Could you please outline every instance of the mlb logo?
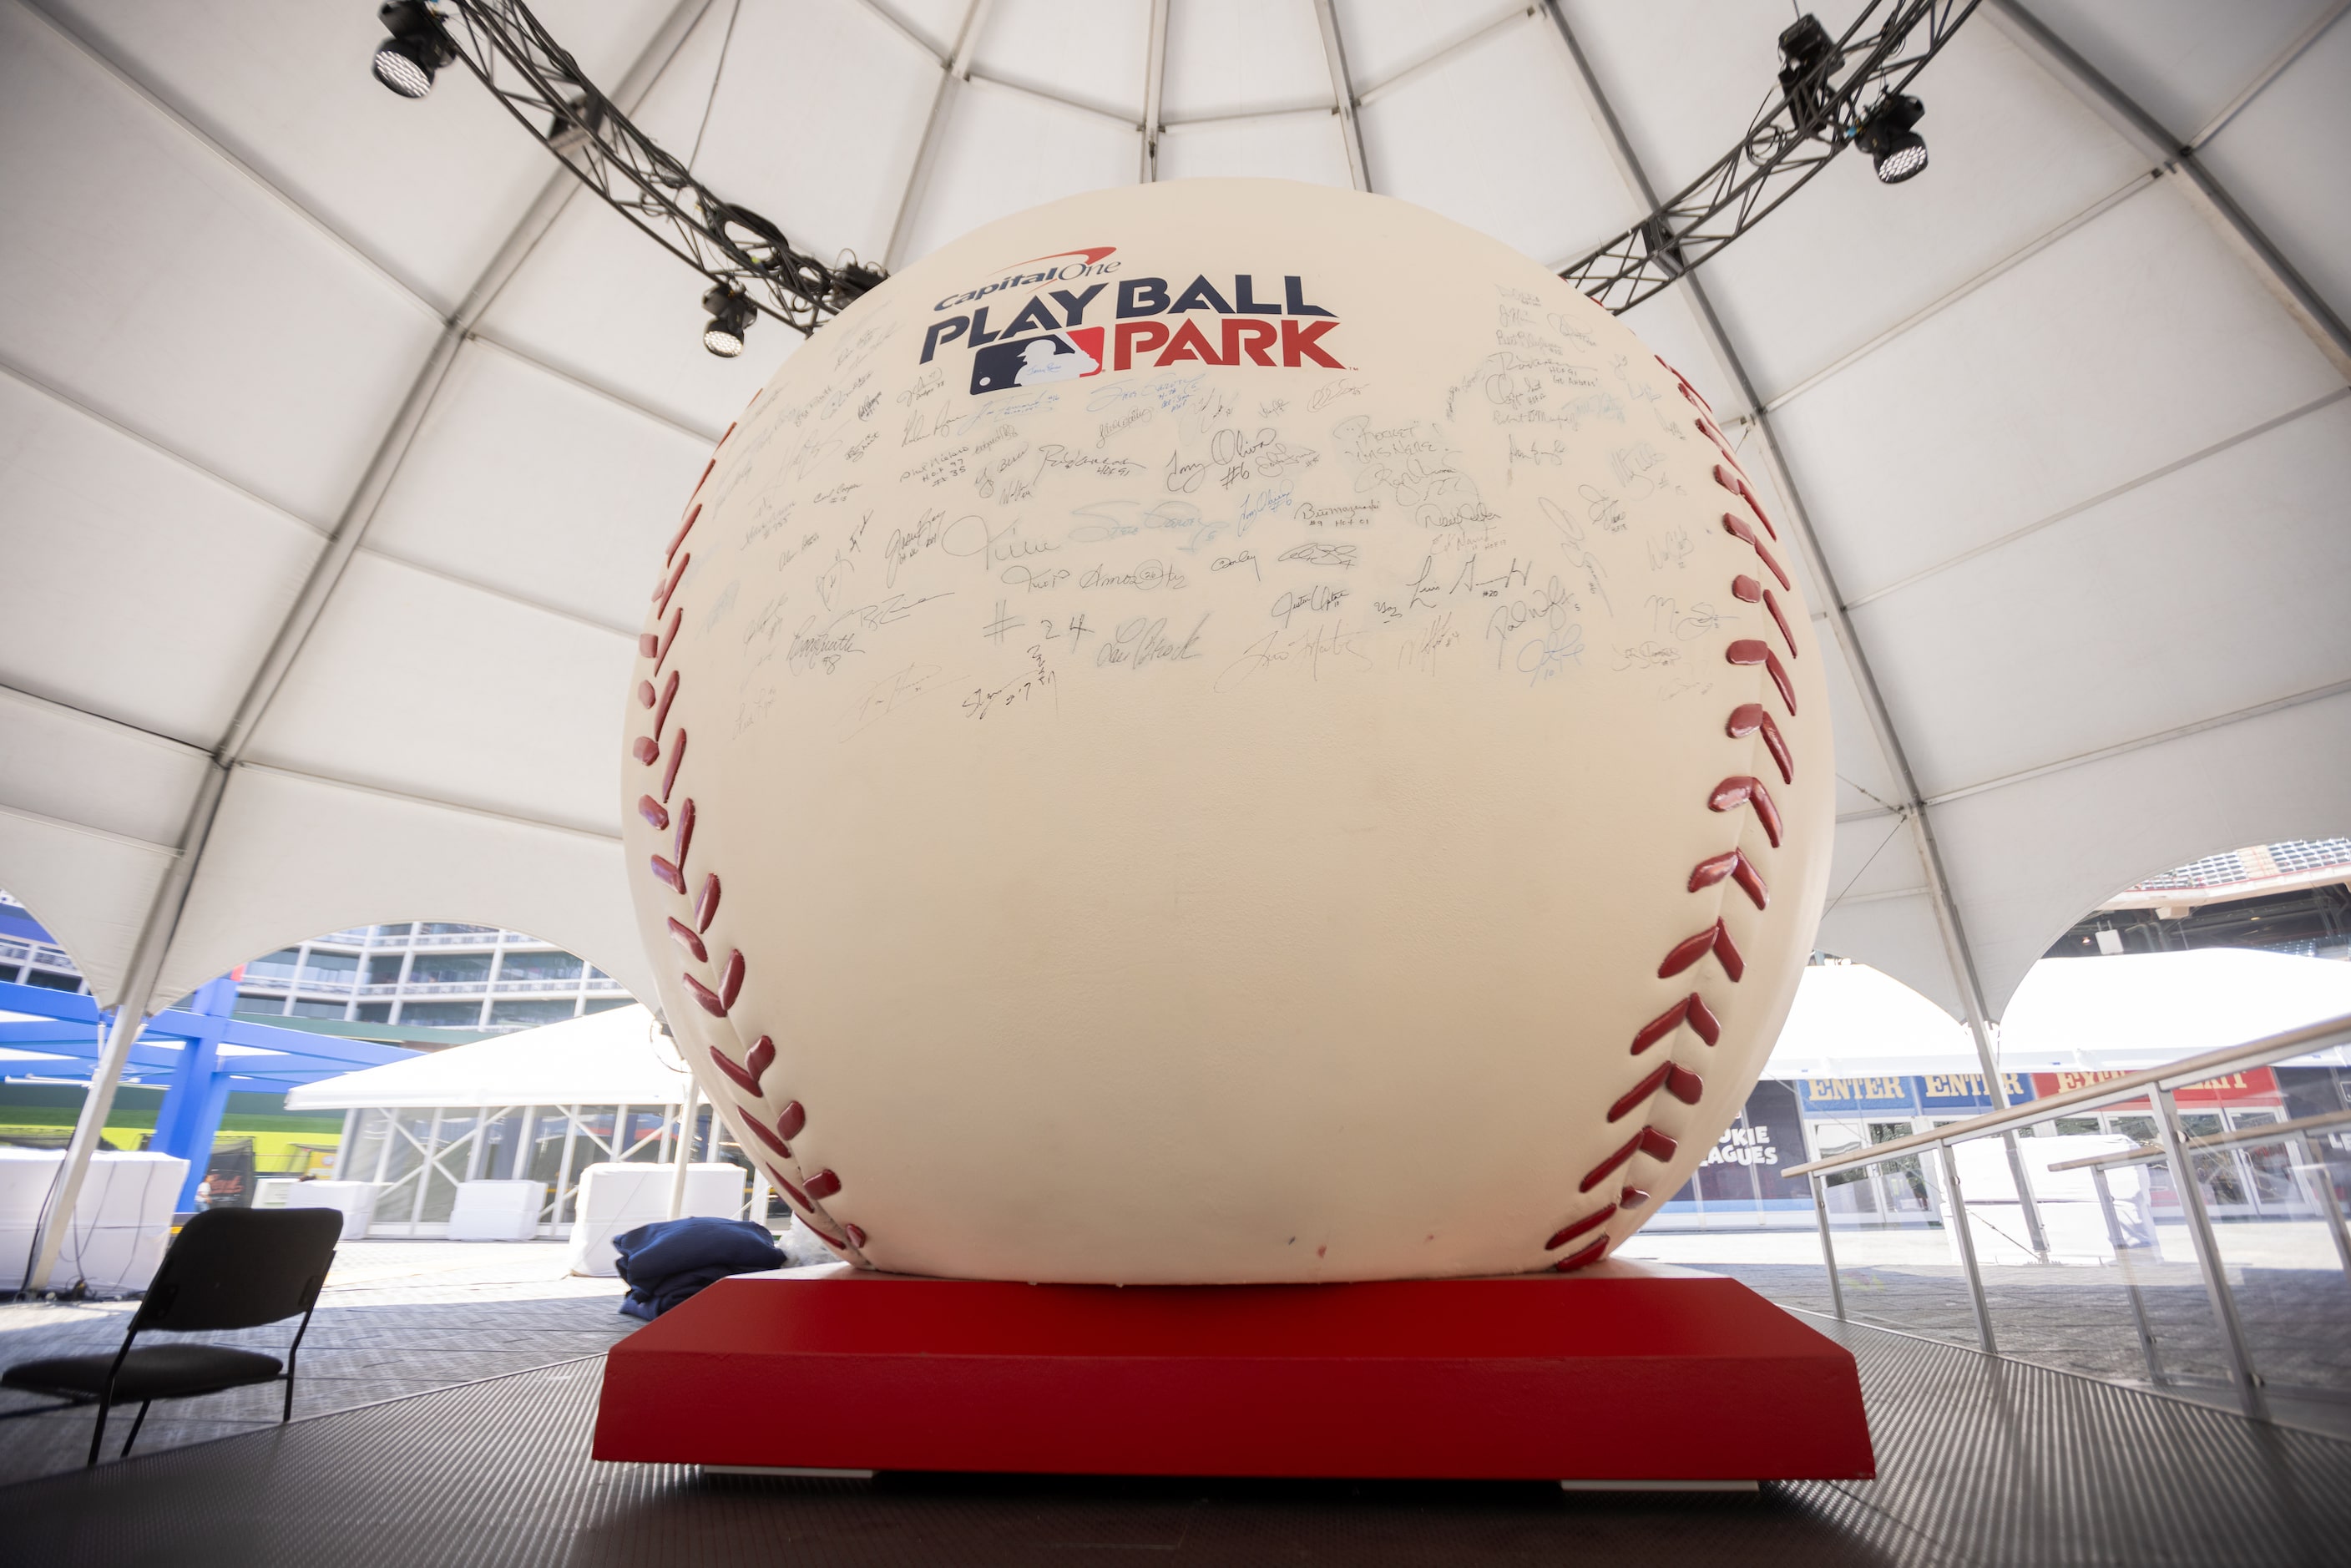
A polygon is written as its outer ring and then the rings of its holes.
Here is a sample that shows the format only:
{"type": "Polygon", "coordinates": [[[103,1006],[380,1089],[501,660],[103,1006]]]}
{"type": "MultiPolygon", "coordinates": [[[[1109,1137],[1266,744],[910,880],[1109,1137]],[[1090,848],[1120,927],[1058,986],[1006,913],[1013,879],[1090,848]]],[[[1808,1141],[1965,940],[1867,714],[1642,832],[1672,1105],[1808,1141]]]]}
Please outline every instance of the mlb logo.
{"type": "Polygon", "coordinates": [[[976,352],[970,391],[973,394],[1074,380],[1097,374],[1102,370],[1104,328],[1095,327],[1064,330],[987,345],[976,352]]]}

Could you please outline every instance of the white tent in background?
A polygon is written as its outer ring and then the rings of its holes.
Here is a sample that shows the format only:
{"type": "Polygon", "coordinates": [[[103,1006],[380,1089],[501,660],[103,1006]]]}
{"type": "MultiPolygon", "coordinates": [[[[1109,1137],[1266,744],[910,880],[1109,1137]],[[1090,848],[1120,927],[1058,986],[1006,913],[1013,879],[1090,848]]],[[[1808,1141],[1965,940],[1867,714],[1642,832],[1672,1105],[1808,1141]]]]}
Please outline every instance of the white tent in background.
{"type": "Polygon", "coordinates": [[[307,1084],[288,1092],[287,1108],[294,1111],[582,1105],[677,1106],[684,1102],[687,1075],[673,1043],[656,1029],[649,1009],[633,1004],[307,1084]]]}
{"type": "MultiPolygon", "coordinates": [[[[2032,968],[2015,995],[2000,1031],[2000,1057],[2004,1070],[2138,1069],[2351,1013],[2351,964],[2263,951],[2218,948],[2185,952],[2045,960],[2032,968]]],[[[2309,1059],[2314,1061],[2345,1062],[2339,1048],[2309,1059]]]]}
{"type": "Polygon", "coordinates": [[[1809,967],[1802,975],[1797,998],[1766,1068],[1765,1076],[1777,1079],[1820,1078],[1878,1074],[1981,1071],[1971,1033],[1934,1002],[1884,972],[1863,964],[1840,962],[1809,967]]]}

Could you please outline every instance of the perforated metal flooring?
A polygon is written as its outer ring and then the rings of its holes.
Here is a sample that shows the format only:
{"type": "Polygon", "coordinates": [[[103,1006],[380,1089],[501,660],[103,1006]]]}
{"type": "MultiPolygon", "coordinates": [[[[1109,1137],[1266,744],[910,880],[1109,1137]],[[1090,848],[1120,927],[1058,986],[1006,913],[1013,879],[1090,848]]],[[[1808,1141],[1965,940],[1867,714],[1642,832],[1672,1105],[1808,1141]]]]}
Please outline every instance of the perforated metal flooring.
{"type": "Polygon", "coordinates": [[[1753,1496],[1562,1494],[1550,1486],[1134,1481],[889,1476],[875,1481],[720,1479],[669,1467],[598,1465],[584,1458],[601,1359],[590,1358],[0,1490],[0,1560],[12,1564],[169,1565],[464,1564],[1078,1564],[1144,1561],[1289,1564],[1680,1563],[1818,1565],[1902,1563],[2331,1564],[2351,1563],[2351,1444],[2255,1427],[2226,1414],[1865,1328],[1837,1330],[1859,1359],[1884,1479],[1873,1483],[1774,1485],[1753,1496]]]}

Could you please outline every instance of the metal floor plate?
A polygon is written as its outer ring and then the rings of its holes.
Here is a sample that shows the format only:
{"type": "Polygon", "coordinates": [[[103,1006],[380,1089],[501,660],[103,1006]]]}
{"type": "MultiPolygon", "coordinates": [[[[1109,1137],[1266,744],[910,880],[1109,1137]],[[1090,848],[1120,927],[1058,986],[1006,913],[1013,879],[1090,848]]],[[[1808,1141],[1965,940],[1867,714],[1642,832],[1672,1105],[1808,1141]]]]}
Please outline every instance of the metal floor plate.
{"type": "Polygon", "coordinates": [[[125,1565],[565,1564],[583,1568],[784,1562],[799,1564],[1077,1564],[1168,1560],[1223,1563],[1581,1563],[1792,1564],[2332,1564],[2351,1563],[2351,1444],[2255,1426],[2224,1413],[1865,1328],[1834,1330],[1859,1358],[1883,1478],[1869,1483],[1768,1484],[1755,1494],[1566,1493],[1544,1485],[1155,1480],[889,1475],[872,1481],[707,1476],[675,1467],[595,1464],[585,1458],[601,1361],[594,1357],[0,1490],[0,1563],[125,1565]]]}

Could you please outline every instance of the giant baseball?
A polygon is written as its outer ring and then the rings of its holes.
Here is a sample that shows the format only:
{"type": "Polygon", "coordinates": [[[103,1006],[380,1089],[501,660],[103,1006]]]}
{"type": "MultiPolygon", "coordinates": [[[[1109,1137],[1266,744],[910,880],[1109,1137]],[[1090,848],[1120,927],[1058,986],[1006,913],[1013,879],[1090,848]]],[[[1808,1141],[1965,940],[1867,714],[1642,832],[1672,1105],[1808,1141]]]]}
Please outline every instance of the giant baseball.
{"type": "Polygon", "coordinates": [[[1282,182],[1199,180],[1087,193],[987,225],[908,267],[810,337],[740,416],[664,533],[622,744],[629,873],[665,1014],[708,1096],[808,1226],[857,1264],[917,1275],[1107,1283],[1290,1282],[1573,1270],[1606,1257],[1684,1182],[1740,1110],[1789,1009],[1822,906],[1834,804],[1823,651],[1794,575],[1794,539],[1699,395],[1617,319],[1500,243],[1397,201],[1282,182]]]}

